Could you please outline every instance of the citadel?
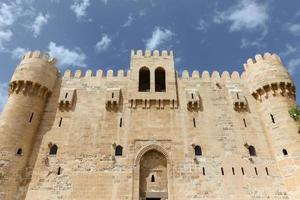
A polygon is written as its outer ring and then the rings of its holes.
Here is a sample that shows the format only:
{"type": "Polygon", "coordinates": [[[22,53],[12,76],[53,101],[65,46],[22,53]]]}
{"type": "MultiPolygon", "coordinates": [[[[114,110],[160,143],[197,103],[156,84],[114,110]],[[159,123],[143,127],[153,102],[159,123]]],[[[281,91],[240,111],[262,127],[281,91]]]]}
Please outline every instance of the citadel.
{"type": "Polygon", "coordinates": [[[256,55],[254,59],[248,59],[244,67],[244,73],[213,72],[183,71],[180,76],[175,69],[173,51],[132,51],[130,61],[130,68],[126,73],[122,70],[115,72],[108,70],[105,74],[100,69],[94,74],[90,69],[84,73],[79,70],[72,72],[68,69],[61,75],[56,66],[56,60],[43,53],[36,51],[26,53],[17,67],[9,85],[9,98],[0,119],[0,200],[7,200],[128,200],[268,200],[300,200],[300,136],[298,126],[288,113],[289,108],[296,105],[295,85],[279,57],[275,54],[256,55]]]}

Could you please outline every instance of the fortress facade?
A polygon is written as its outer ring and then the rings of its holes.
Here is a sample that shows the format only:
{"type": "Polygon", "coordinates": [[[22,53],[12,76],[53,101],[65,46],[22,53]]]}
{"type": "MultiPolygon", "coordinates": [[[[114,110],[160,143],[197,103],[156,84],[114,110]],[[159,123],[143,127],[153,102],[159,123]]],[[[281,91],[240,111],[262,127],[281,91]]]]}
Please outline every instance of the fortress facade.
{"type": "Polygon", "coordinates": [[[17,67],[9,85],[9,98],[0,119],[0,200],[52,200],[56,199],[91,200],[245,200],[285,199],[294,200],[300,199],[300,136],[297,124],[289,115],[288,109],[296,104],[295,86],[289,74],[276,54],[267,53],[248,60],[241,75],[237,72],[211,73],[194,71],[190,74],[185,70],[180,77],[175,69],[173,52],[143,51],[131,51],[130,70],[125,74],[122,69],[115,73],[110,69],[104,74],[101,69],[94,74],[90,69],[83,74],[79,69],[74,73],[66,69],[63,76],[57,69],[55,60],[38,51],[28,52],[17,67]]]}

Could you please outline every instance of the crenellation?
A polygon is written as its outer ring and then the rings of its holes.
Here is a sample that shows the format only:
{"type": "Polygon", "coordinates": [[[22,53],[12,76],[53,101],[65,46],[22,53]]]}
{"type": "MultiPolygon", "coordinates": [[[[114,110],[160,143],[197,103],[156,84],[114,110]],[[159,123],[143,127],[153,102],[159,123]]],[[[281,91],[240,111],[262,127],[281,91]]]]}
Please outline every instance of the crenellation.
{"type": "Polygon", "coordinates": [[[100,68],[95,74],[91,69],[70,71],[68,68],[61,77],[55,65],[50,62],[47,54],[37,51],[26,53],[16,70],[9,84],[9,98],[0,119],[0,199],[8,200],[85,199],[116,200],[146,200],[150,199],[171,200],[260,199],[300,199],[300,170],[299,161],[300,154],[298,126],[288,113],[289,108],[295,105],[295,86],[288,72],[277,55],[268,53],[247,60],[244,72],[193,71],[183,70],[180,76],[176,71],[172,51],[131,50],[130,67],[125,75],[124,69],[102,71],[100,68]]]}

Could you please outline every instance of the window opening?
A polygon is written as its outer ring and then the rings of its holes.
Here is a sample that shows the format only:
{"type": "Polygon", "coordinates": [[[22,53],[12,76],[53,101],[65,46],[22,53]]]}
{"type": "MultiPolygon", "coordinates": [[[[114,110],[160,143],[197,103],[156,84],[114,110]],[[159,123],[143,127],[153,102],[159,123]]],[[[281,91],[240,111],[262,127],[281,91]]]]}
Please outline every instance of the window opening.
{"type": "Polygon", "coordinates": [[[233,167],[232,166],[232,171],[233,175],[235,175],[235,171],[233,167]]]}
{"type": "Polygon", "coordinates": [[[139,92],[149,92],[150,90],[150,70],[146,67],[142,67],[139,71],[139,92]]]}
{"type": "Polygon", "coordinates": [[[63,118],[61,116],[59,123],[59,127],[61,127],[63,118]]]}
{"type": "Polygon", "coordinates": [[[224,171],[222,166],[221,168],[221,172],[223,176],[224,175],[224,171]]]}
{"type": "Polygon", "coordinates": [[[19,148],[17,151],[17,155],[22,155],[22,148],[19,148]]]}
{"type": "Polygon", "coordinates": [[[151,182],[155,182],[155,178],[153,174],[151,177],[151,182]]]}
{"type": "Polygon", "coordinates": [[[122,117],[121,116],[119,126],[122,127],[123,123],[122,117]]]}
{"type": "Polygon", "coordinates": [[[193,125],[195,129],[196,127],[196,121],[194,117],[193,119],[193,125]]]}
{"type": "Polygon", "coordinates": [[[269,172],[267,167],[265,168],[267,176],[269,176],[269,172]]]}
{"type": "Polygon", "coordinates": [[[244,169],[245,168],[241,167],[242,174],[244,175],[244,169]]]}
{"type": "Polygon", "coordinates": [[[244,117],[243,120],[245,128],[247,127],[246,119],[244,117]]]}
{"type": "Polygon", "coordinates": [[[65,100],[68,96],[68,93],[65,94],[65,100]]]}
{"type": "Polygon", "coordinates": [[[29,123],[31,123],[33,119],[34,113],[31,113],[30,120],[29,118],[29,123]]]}
{"type": "Polygon", "coordinates": [[[203,166],[202,171],[203,176],[205,176],[205,168],[203,166]]]}
{"type": "Polygon", "coordinates": [[[273,114],[270,114],[271,119],[273,124],[275,124],[275,119],[273,114]]]}
{"type": "Polygon", "coordinates": [[[123,147],[119,145],[118,145],[115,150],[115,156],[122,156],[123,152],[123,147]]]}
{"type": "Polygon", "coordinates": [[[59,167],[57,173],[57,175],[61,175],[61,167],[59,167]]]}
{"type": "Polygon", "coordinates": [[[49,154],[52,155],[56,155],[58,150],[58,146],[55,144],[51,146],[49,154]]]}
{"type": "Polygon", "coordinates": [[[155,91],[158,92],[165,92],[166,90],[166,80],[165,82],[166,75],[165,71],[162,67],[158,67],[155,71],[155,91]]]}
{"type": "Polygon", "coordinates": [[[256,156],[256,152],[255,147],[251,145],[252,146],[248,146],[250,147],[248,148],[250,156],[256,156]]]}
{"type": "Polygon", "coordinates": [[[258,172],[256,167],[254,168],[255,170],[256,175],[258,175],[258,172]]]}
{"type": "Polygon", "coordinates": [[[201,156],[202,154],[202,150],[200,146],[198,144],[197,147],[196,145],[194,149],[195,151],[195,156],[201,156]]]}
{"type": "Polygon", "coordinates": [[[283,155],[287,156],[288,154],[287,150],[285,149],[282,150],[283,154],[283,155]]]}

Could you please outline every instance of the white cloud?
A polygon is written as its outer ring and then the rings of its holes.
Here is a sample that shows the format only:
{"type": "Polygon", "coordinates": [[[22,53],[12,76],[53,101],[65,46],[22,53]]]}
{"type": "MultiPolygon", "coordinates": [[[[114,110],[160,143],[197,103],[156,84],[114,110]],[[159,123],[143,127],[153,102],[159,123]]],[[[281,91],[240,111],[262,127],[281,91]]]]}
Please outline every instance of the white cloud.
{"type": "Polygon", "coordinates": [[[133,22],[133,18],[131,14],[129,15],[128,16],[127,21],[121,26],[123,27],[127,27],[131,26],[132,22],[133,22]]]}
{"type": "Polygon", "coordinates": [[[14,49],[11,51],[11,57],[14,59],[19,60],[28,50],[24,48],[20,47],[18,47],[14,49]]]}
{"type": "Polygon", "coordinates": [[[8,5],[9,4],[4,3],[0,3],[0,27],[4,27],[11,26],[17,19],[20,14],[21,10],[21,9],[14,4],[13,3],[8,5]]]}
{"type": "Polygon", "coordinates": [[[300,58],[296,58],[289,60],[289,62],[287,64],[288,69],[291,74],[293,75],[296,71],[297,70],[299,70],[300,66],[300,58]]]}
{"type": "Polygon", "coordinates": [[[1,113],[6,103],[8,96],[8,84],[6,83],[0,83],[0,111],[1,113]]]}
{"type": "Polygon", "coordinates": [[[37,17],[35,19],[31,27],[32,32],[33,30],[34,37],[38,37],[40,33],[42,27],[48,23],[48,20],[50,16],[47,14],[43,15],[42,13],[39,13],[37,17]]]}
{"type": "Polygon", "coordinates": [[[73,10],[77,18],[77,19],[81,19],[82,17],[86,16],[87,9],[90,5],[90,0],[75,0],[73,4],[72,4],[70,8],[72,9],[70,10],[73,10]]]}
{"type": "Polygon", "coordinates": [[[3,51],[5,49],[4,44],[6,42],[10,41],[12,36],[13,36],[13,34],[11,30],[0,30],[0,51],[3,51]]]}
{"type": "Polygon", "coordinates": [[[61,68],[70,67],[87,67],[86,62],[85,64],[86,56],[79,48],[76,48],[72,50],[68,49],[63,46],[59,46],[55,44],[57,43],[51,42],[50,42],[48,47],[49,51],[49,54],[57,59],[59,64],[61,68]]]}
{"type": "Polygon", "coordinates": [[[198,23],[195,28],[196,30],[201,31],[207,31],[208,25],[205,20],[201,19],[198,21],[198,23]]]}
{"type": "Polygon", "coordinates": [[[263,38],[259,38],[255,40],[250,40],[246,38],[242,38],[241,41],[241,43],[240,48],[244,48],[255,47],[264,47],[265,45],[262,41],[263,38]]]}
{"type": "Polygon", "coordinates": [[[288,28],[289,32],[296,36],[300,36],[300,24],[288,24],[288,28]]]}
{"type": "Polygon", "coordinates": [[[108,0],[101,0],[101,3],[102,1],[105,5],[108,4],[108,0]]]}
{"type": "Polygon", "coordinates": [[[107,50],[110,45],[112,41],[111,38],[109,38],[107,34],[103,34],[103,35],[100,41],[97,42],[95,46],[97,52],[103,52],[107,50]]]}
{"type": "Polygon", "coordinates": [[[171,30],[158,27],[156,27],[152,33],[152,34],[151,38],[147,39],[146,42],[146,49],[151,50],[153,50],[157,48],[161,45],[171,40],[174,35],[175,35],[171,30]]]}
{"type": "Polygon", "coordinates": [[[249,31],[258,30],[263,30],[265,33],[267,30],[267,23],[269,18],[267,5],[258,3],[254,0],[242,0],[236,5],[223,12],[218,12],[216,16],[214,18],[214,22],[220,24],[225,22],[229,22],[231,23],[230,27],[230,31],[251,30],[249,31]]]}
{"type": "Polygon", "coordinates": [[[280,56],[286,57],[284,56],[288,56],[296,52],[297,52],[297,48],[289,44],[286,44],[286,49],[282,52],[278,53],[280,54],[280,56]]]}

